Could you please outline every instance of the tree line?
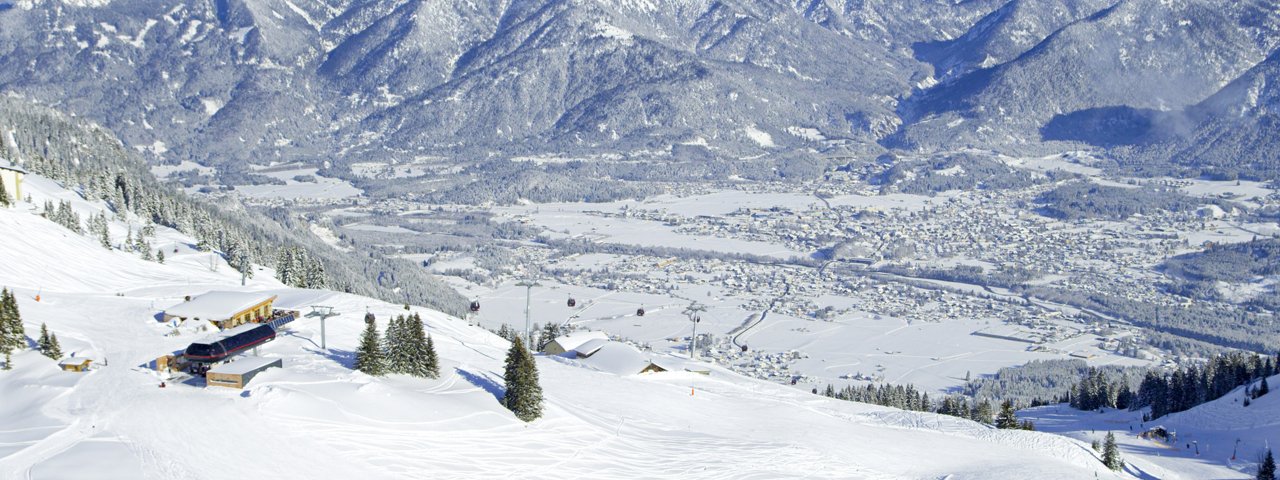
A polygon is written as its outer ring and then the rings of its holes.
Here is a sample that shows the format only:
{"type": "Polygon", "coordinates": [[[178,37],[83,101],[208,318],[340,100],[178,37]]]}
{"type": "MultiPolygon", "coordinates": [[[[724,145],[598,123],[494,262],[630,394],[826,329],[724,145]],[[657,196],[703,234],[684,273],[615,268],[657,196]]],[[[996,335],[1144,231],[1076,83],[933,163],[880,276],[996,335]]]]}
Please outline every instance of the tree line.
{"type": "MultiPolygon", "coordinates": [[[[291,248],[307,252],[309,259],[324,266],[324,287],[394,302],[427,305],[452,315],[464,314],[467,299],[413,263],[371,252],[341,252],[334,249],[296,222],[282,222],[247,209],[234,198],[198,199],[156,180],[144,163],[107,130],[19,98],[0,97],[0,128],[13,133],[13,144],[5,140],[4,150],[21,153],[27,171],[53,179],[89,200],[103,200],[117,217],[134,214],[143,221],[175,229],[196,238],[201,249],[219,252],[231,267],[250,277],[253,263],[269,264],[278,257],[280,250],[291,248]]],[[[59,212],[60,204],[45,210],[73,231],[84,232],[79,220],[59,212]]],[[[99,240],[103,239],[101,220],[91,219],[89,226],[99,240]]],[[[314,277],[300,284],[313,288],[322,284],[314,277]]]]}

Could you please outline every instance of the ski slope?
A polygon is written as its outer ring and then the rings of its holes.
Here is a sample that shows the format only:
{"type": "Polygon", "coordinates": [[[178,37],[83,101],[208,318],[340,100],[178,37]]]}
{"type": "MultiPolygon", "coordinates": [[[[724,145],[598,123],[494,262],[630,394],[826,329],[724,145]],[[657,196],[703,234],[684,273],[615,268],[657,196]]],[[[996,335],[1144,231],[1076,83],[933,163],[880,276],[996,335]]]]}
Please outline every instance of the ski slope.
{"type": "MultiPolygon", "coordinates": [[[[1252,479],[1267,448],[1280,441],[1280,394],[1273,392],[1253,400],[1248,408],[1243,405],[1244,386],[1222,397],[1182,412],[1167,415],[1149,422],[1143,422],[1142,417],[1149,409],[1134,411],[1081,412],[1063,404],[1029,409],[1019,413],[1020,417],[1033,419],[1038,429],[1086,441],[1103,439],[1108,432],[1113,432],[1132,473],[1143,478],[1180,479],[1252,479]],[[1161,426],[1176,435],[1172,441],[1139,438],[1140,432],[1161,426]]],[[[1280,375],[1268,378],[1269,386],[1280,380],[1280,375]]]]}
{"type": "MultiPolygon", "coordinates": [[[[499,404],[507,342],[462,320],[418,307],[441,357],[441,379],[430,380],[394,375],[376,379],[350,369],[366,311],[374,313],[381,329],[391,315],[407,313],[402,306],[337,292],[285,288],[264,268],[242,288],[239,275],[210,254],[192,250],[194,240],[160,227],[156,246],[178,250],[163,265],[140,260],[136,254],[106,249],[34,214],[30,204],[0,211],[0,284],[15,289],[28,335],[36,335],[42,322],[58,335],[65,353],[94,359],[99,366],[86,374],[61,372],[54,362],[28,349],[14,356],[15,368],[0,374],[0,479],[422,478],[429,475],[445,478],[895,478],[1008,479],[1037,478],[1127,478],[1106,470],[1083,442],[1045,433],[995,430],[965,420],[834,400],[735,374],[715,366],[664,356],[658,361],[674,371],[647,375],[618,375],[587,368],[578,362],[542,356],[537,361],[546,398],[545,417],[529,424],[519,421],[499,404]],[[163,389],[156,373],[138,367],[207,333],[187,324],[176,329],[156,314],[188,295],[240,288],[278,294],[277,307],[333,306],[341,314],[327,320],[327,351],[320,348],[318,320],[308,317],[290,324],[257,354],[282,359],[285,367],[260,373],[245,390],[205,389],[196,382],[169,381],[163,389]]],[[[34,201],[75,195],[38,177],[29,183],[34,201]]],[[[76,202],[82,217],[103,205],[76,202]]],[[[126,226],[117,222],[112,231],[122,239],[126,226]]]]}

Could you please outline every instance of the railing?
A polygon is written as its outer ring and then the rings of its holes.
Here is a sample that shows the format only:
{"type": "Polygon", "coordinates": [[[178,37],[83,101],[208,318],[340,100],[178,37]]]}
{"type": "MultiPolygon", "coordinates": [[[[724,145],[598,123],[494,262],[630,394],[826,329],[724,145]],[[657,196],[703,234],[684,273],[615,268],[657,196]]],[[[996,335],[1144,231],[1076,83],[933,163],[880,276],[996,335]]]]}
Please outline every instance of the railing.
{"type": "Polygon", "coordinates": [[[275,315],[270,319],[265,322],[277,331],[283,326],[296,320],[299,312],[286,310],[280,310],[275,312],[275,315]]]}

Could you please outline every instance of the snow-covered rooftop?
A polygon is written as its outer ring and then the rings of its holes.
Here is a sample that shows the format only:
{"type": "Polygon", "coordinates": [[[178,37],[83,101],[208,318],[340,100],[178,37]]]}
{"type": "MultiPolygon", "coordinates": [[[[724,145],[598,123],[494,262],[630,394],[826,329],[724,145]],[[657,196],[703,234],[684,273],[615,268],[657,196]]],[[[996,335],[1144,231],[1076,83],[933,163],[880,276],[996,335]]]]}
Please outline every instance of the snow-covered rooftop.
{"type": "Polygon", "coordinates": [[[209,373],[215,373],[237,375],[242,375],[250,372],[280,362],[282,365],[282,359],[270,357],[247,357],[228,363],[220,364],[209,370],[209,373]]]}
{"type": "Polygon", "coordinates": [[[606,344],[612,342],[607,338],[593,338],[572,349],[579,357],[589,357],[606,344]]]}
{"type": "Polygon", "coordinates": [[[164,312],[166,316],[207,320],[225,320],[256,305],[277,298],[269,293],[258,292],[212,291],[168,308],[164,312]]]}
{"type": "Polygon", "coordinates": [[[608,338],[606,334],[600,331],[579,331],[558,337],[553,341],[567,352],[574,351],[584,344],[592,340],[602,339],[607,340],[608,338]]]}
{"type": "Polygon", "coordinates": [[[67,357],[59,360],[58,364],[61,366],[72,365],[81,365],[88,361],[92,361],[92,359],[88,357],[67,357]]]}
{"type": "Polygon", "coordinates": [[[610,341],[604,341],[601,345],[593,348],[589,357],[579,359],[578,361],[594,369],[619,375],[632,375],[639,374],[653,363],[650,359],[632,346],[620,342],[610,341]]]}

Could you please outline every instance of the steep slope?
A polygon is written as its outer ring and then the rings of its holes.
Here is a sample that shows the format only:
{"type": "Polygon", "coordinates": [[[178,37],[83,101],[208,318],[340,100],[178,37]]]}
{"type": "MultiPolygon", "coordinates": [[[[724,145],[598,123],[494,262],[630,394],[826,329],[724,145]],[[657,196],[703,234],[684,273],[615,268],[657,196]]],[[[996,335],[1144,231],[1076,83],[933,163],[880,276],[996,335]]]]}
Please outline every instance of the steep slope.
{"type": "MultiPolygon", "coordinates": [[[[506,341],[457,319],[419,308],[443,360],[442,379],[428,380],[397,376],[372,378],[349,369],[366,308],[381,324],[404,308],[363,297],[319,290],[297,290],[258,280],[248,286],[278,294],[278,306],[331,305],[342,314],[327,321],[327,352],[316,345],[319,328],[310,317],[292,323],[259,354],[283,359],[284,368],[263,372],[244,391],[210,390],[176,380],[159,389],[159,379],[139,365],[204,335],[191,325],[174,327],[154,318],[156,312],[192,293],[237,287],[238,277],[202,268],[198,252],[181,251],[163,266],[90,244],[21,206],[0,210],[5,231],[25,231],[33,240],[5,240],[0,252],[0,285],[15,286],[28,333],[45,324],[60,337],[64,350],[108,364],[82,375],[57,371],[52,361],[28,350],[15,356],[16,369],[0,372],[0,476],[7,478],[58,478],[87,474],[99,478],[215,478],[268,475],[274,478],[399,478],[428,472],[453,478],[581,476],[675,478],[811,477],[854,478],[1080,478],[1095,475],[1112,478],[1079,443],[1035,432],[999,431],[950,417],[904,412],[823,398],[782,386],[746,379],[708,364],[709,376],[684,372],[622,377],[587,369],[548,356],[537,359],[547,402],[546,417],[526,425],[498,405],[506,341]],[[37,303],[32,285],[41,284],[40,270],[50,279],[37,303]]],[[[37,178],[33,195],[44,198],[76,195],[37,178]]],[[[182,243],[179,233],[162,229],[159,235],[182,243]]],[[[100,206],[76,203],[82,215],[100,206]]]]}
{"type": "Polygon", "coordinates": [[[1040,129],[1056,115],[1109,106],[1162,110],[1179,109],[1199,102],[1265,58],[1280,43],[1280,7],[1273,2],[1251,1],[1224,3],[1201,0],[1156,1],[1150,0],[1124,0],[1054,31],[1034,47],[1008,61],[964,75],[913,98],[903,109],[904,120],[913,124],[893,140],[902,145],[931,148],[953,145],[995,146],[1034,143],[1039,140],[1040,129]]]}
{"type": "Polygon", "coordinates": [[[1050,35],[1068,25],[1092,15],[1113,4],[1114,0],[1031,2],[1023,0],[1013,0],[981,19],[959,38],[934,42],[923,42],[914,46],[913,50],[918,58],[933,65],[935,81],[946,83],[978,70],[1006,63],[1015,59],[1046,39],[1050,35]]]}
{"type": "Polygon", "coordinates": [[[1181,112],[1171,112],[1155,116],[1146,135],[1140,138],[1140,143],[1149,144],[1131,155],[1128,162],[1158,166],[1166,157],[1174,165],[1195,172],[1228,177],[1273,178],[1280,173],[1280,165],[1275,152],[1280,151],[1280,139],[1275,134],[1280,128],[1280,64],[1280,48],[1267,59],[1206,100],[1181,112]]]}

